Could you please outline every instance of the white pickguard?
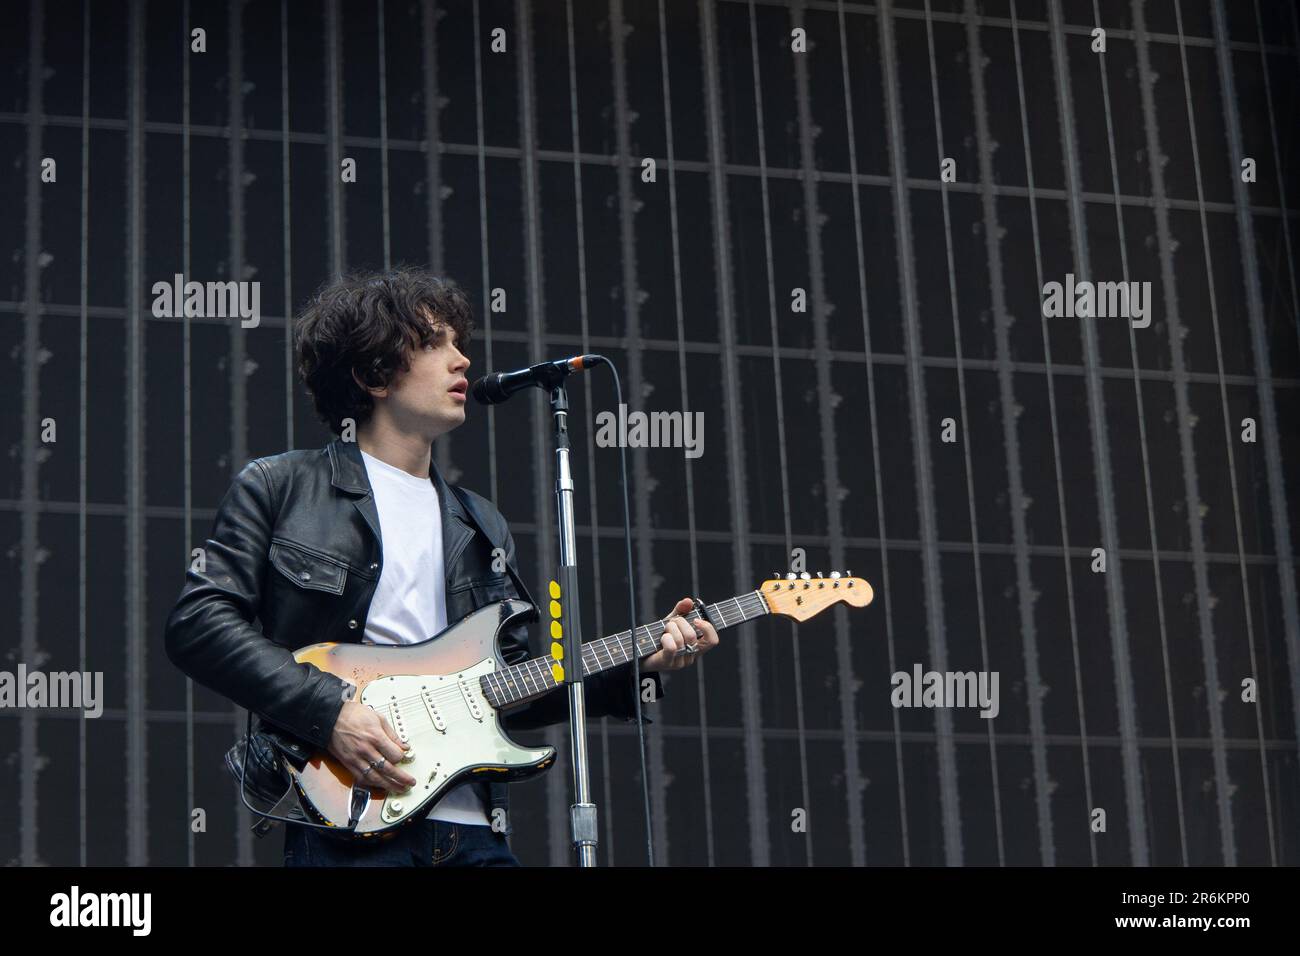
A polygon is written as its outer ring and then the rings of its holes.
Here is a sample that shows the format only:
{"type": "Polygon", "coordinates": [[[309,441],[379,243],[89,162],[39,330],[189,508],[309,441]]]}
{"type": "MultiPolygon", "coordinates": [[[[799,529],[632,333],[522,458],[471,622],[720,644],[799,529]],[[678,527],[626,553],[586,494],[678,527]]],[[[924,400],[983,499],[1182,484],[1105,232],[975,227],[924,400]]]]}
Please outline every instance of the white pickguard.
{"type": "Polygon", "coordinates": [[[533,765],[547,757],[552,748],[532,748],[516,746],[500,732],[496,712],[481,693],[479,678],[495,670],[495,661],[487,658],[466,669],[446,675],[394,675],[373,679],[364,689],[359,699],[387,719],[411,754],[397,766],[417,780],[409,791],[386,794],[380,817],[385,825],[395,824],[420,808],[455,776],[470,767],[512,767],[533,765]]]}

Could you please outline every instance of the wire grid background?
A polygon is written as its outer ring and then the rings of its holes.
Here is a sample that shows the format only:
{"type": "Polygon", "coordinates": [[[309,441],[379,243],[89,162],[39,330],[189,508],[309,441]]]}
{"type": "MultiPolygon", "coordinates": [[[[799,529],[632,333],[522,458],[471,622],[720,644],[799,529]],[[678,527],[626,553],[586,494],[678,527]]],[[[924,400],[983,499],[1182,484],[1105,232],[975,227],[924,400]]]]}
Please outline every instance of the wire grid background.
{"type": "MultiPolygon", "coordinates": [[[[631,450],[635,585],[644,621],[687,593],[714,601],[751,590],[805,548],[809,570],[853,570],[877,590],[869,609],[826,613],[800,627],[773,618],[723,632],[721,649],[668,681],[648,732],[649,787],[660,864],[915,865],[1296,864],[1300,645],[1295,576],[1297,451],[1296,181],[1297,12],[1289,2],[1013,0],[856,3],[690,2],[48,2],[6,3],[0,151],[7,158],[0,279],[3,588],[14,610],[3,666],[105,672],[105,714],[0,709],[0,859],[19,864],[276,864],[282,837],[254,840],[220,761],[245,714],[175,671],[162,651],[161,626],[230,478],[247,459],[326,441],[292,375],[285,320],[318,284],[343,270],[415,262],[458,279],[477,304],[472,374],[593,350],[618,362],[632,409],[705,411],[704,456],[657,448],[631,450]],[[1153,321],[1042,319],[1042,284],[1077,277],[1151,282],[1153,321]],[[892,708],[890,674],[912,668],[998,671],[1001,712],[892,708]],[[151,285],[174,276],[261,282],[260,326],[219,318],[154,318],[151,285]],[[57,160],[57,183],[40,182],[42,158],[57,160]],[[188,52],[193,28],[206,30],[206,53],[188,52]],[[491,289],[504,290],[505,312],[485,311],[491,289]],[[1239,440],[1244,417],[1259,423],[1256,443],[1239,440]],[[1247,677],[1259,681],[1259,703],[1240,700],[1247,677]],[[356,160],[357,182],[340,182],[342,159],[356,160]],[[1241,182],[1242,158],[1257,161],[1257,181],[1241,182]]],[[[553,478],[544,398],[527,396],[471,418],[435,448],[444,473],[495,500],[512,524],[525,571],[540,588],[555,570],[553,478]]],[[[599,373],[572,388],[586,637],[615,632],[628,622],[616,450],[591,446],[591,421],[615,399],[599,373]]],[[[601,720],[591,732],[603,862],[646,859],[633,726],[601,720]]],[[[525,864],[567,864],[568,768],[563,762],[543,779],[512,787],[513,849],[525,864]]]]}

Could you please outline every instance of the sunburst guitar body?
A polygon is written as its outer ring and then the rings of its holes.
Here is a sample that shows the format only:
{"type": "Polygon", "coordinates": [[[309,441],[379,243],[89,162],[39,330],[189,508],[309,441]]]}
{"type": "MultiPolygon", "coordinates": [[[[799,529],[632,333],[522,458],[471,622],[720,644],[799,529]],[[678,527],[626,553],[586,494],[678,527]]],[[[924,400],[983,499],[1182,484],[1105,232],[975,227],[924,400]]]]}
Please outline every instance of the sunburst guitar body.
{"type": "MultiPolygon", "coordinates": [[[[548,655],[507,666],[499,652],[498,633],[535,613],[529,603],[511,598],[482,607],[433,638],[415,645],[320,643],[299,649],[294,657],[351,684],[351,696],[384,717],[400,738],[408,755],[398,766],[417,781],[408,791],[396,793],[364,786],[330,753],[318,750],[301,769],[286,764],[308,817],[338,829],[338,836],[354,839],[382,838],[419,819],[451,789],[467,781],[518,781],[546,771],[555,762],[556,748],[520,746],[508,738],[501,724],[502,715],[564,685],[562,662],[548,655]]],[[[832,572],[830,577],[789,576],[766,581],[758,590],[691,611],[686,620],[705,618],[719,630],[762,615],[776,614],[802,621],[839,602],[861,607],[873,600],[872,588],[865,580],[832,572]]],[[[638,626],[634,643],[628,631],[581,645],[584,676],[625,665],[659,650],[664,621],[638,626]]]]}
{"type": "Polygon", "coordinates": [[[418,781],[408,792],[396,793],[359,786],[351,773],[328,752],[316,752],[301,771],[290,768],[304,807],[325,824],[332,824],[360,839],[389,833],[414,820],[457,785],[474,779],[521,780],[546,770],[556,758],[554,747],[523,747],[509,740],[500,725],[500,711],[486,698],[482,677],[507,669],[498,652],[497,634],[515,618],[532,613],[532,605],[511,599],[482,607],[433,639],[415,645],[317,644],[300,649],[294,656],[354,685],[353,697],[383,716],[401,739],[408,755],[398,766],[418,781]]]}

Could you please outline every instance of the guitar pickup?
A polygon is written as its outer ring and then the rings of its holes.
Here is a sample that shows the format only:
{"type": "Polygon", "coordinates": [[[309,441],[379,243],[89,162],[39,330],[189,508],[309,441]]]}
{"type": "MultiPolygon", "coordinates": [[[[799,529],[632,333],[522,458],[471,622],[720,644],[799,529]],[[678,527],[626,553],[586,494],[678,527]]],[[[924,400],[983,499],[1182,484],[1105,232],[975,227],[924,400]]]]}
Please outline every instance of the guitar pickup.
{"type": "Polygon", "coordinates": [[[421,689],[421,699],[430,718],[436,730],[442,733],[446,734],[446,723],[435,702],[433,691],[426,686],[421,689]]]}
{"type": "Polygon", "coordinates": [[[407,732],[401,710],[395,697],[390,701],[389,708],[389,719],[391,725],[404,745],[409,743],[409,736],[407,732]]]}
{"type": "Polygon", "coordinates": [[[457,682],[463,697],[472,717],[476,720],[482,721],[484,715],[477,696],[472,689],[466,679],[460,678],[457,682]]]}

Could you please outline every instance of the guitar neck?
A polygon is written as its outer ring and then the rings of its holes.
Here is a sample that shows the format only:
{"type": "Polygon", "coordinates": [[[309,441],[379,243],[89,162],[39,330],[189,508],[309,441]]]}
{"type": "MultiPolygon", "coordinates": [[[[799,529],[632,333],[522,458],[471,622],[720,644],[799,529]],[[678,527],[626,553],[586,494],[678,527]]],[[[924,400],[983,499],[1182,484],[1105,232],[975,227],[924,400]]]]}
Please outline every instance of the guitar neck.
{"type": "MultiPolygon", "coordinates": [[[[543,696],[561,685],[563,681],[558,666],[560,662],[550,655],[531,659],[484,676],[481,681],[485,695],[494,707],[509,707],[543,696]]],[[[581,657],[584,677],[628,664],[636,657],[644,658],[660,650],[665,621],[661,619],[636,628],[634,643],[626,630],[605,638],[583,643],[581,657]]],[[[703,608],[703,613],[697,609],[680,616],[689,621],[705,618],[721,630],[770,613],[769,606],[759,592],[753,591],[703,608]]]]}

